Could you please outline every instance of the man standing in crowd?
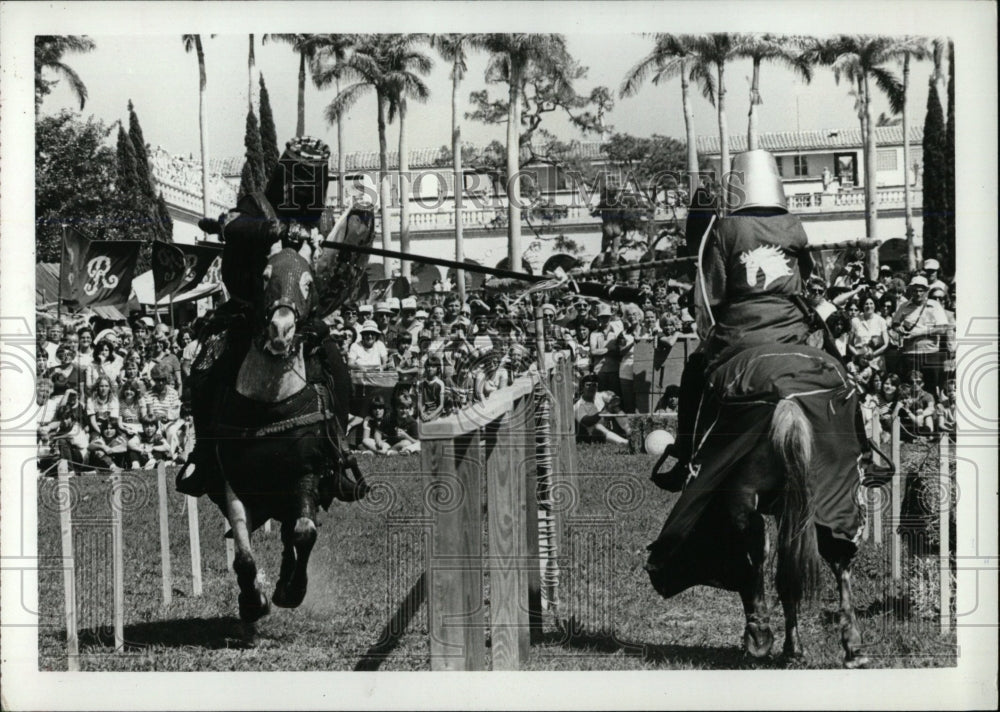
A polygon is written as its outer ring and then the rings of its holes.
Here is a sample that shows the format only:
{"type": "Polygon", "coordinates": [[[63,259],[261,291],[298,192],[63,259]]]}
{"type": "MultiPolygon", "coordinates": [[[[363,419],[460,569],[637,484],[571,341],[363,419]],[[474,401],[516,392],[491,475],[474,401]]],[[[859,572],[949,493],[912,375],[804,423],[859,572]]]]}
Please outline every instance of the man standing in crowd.
{"type": "Polygon", "coordinates": [[[949,323],[947,316],[940,304],[928,298],[928,279],[921,275],[916,275],[910,281],[907,291],[907,301],[898,308],[892,318],[891,329],[895,331],[902,342],[900,350],[904,358],[904,367],[906,372],[918,370],[924,374],[926,384],[931,392],[935,393],[940,386],[943,369],[940,354],[940,339],[946,335],[949,323]]]}

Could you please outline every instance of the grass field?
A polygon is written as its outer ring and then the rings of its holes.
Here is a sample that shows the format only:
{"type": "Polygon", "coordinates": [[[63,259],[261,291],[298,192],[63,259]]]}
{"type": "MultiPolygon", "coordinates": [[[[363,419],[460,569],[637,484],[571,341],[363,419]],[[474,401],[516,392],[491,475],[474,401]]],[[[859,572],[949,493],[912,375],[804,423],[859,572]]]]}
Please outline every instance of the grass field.
{"type": "MultiPolygon", "coordinates": [[[[424,529],[421,521],[426,482],[419,472],[419,458],[380,458],[362,463],[379,492],[362,503],[336,504],[320,517],[319,539],[310,564],[310,591],[298,610],[275,609],[260,623],[257,645],[245,646],[236,614],[236,581],[225,565],[224,519],[204,497],[199,503],[204,592],[193,597],[184,498],[172,491],[173,471],[169,472],[173,604],[163,607],[162,599],[155,473],[126,473],[124,518],[125,652],[113,653],[111,595],[110,479],[99,475],[72,479],[82,669],[127,671],[334,670],[429,670],[426,604],[412,609],[401,632],[389,624],[417,583],[424,566],[424,529]]],[[[532,645],[527,670],[733,669],[786,667],[839,668],[843,659],[836,624],[836,589],[831,575],[821,596],[801,617],[801,632],[810,657],[790,664],[776,658],[758,662],[745,658],[739,646],[744,623],[738,595],[700,586],[666,601],[654,592],[643,569],[647,543],[656,536],[676,496],[657,490],[648,480],[651,456],[623,454],[610,447],[582,446],[579,453],[581,492],[572,564],[563,574],[560,617],[573,615],[574,636],[556,627],[554,615],[546,614],[542,639],[532,645]]],[[[855,561],[855,601],[872,667],[917,667],[955,665],[955,634],[940,635],[931,600],[936,600],[926,561],[907,564],[903,589],[888,584],[886,551],[866,544],[855,561]]],[[[45,563],[39,573],[39,667],[43,670],[66,670],[66,655],[58,507],[54,480],[39,482],[39,555],[45,563]]],[[[254,534],[255,553],[272,589],[280,558],[280,543],[277,529],[254,534]]],[[[781,641],[781,610],[773,596],[772,625],[781,641]]],[[[924,457],[927,453],[911,451],[909,459],[924,457]]]]}

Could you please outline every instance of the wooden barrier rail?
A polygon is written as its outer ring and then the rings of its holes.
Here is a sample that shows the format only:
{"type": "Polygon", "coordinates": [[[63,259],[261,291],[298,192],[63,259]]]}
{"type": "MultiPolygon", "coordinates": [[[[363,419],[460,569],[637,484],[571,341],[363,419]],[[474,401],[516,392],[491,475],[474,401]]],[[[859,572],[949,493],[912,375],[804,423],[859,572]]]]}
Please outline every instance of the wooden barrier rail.
{"type": "Polygon", "coordinates": [[[533,632],[541,633],[541,580],[539,561],[536,449],[536,392],[541,385],[544,396],[552,399],[552,487],[574,487],[575,458],[572,411],[573,382],[572,363],[567,354],[549,354],[545,362],[552,365],[545,374],[527,373],[483,402],[471,405],[453,415],[420,424],[422,469],[432,482],[430,510],[434,525],[428,555],[428,608],[432,670],[485,670],[485,615],[482,574],[488,569],[490,577],[490,623],[493,670],[518,670],[526,658],[533,632]],[[484,476],[489,550],[484,561],[482,545],[484,476]]]}

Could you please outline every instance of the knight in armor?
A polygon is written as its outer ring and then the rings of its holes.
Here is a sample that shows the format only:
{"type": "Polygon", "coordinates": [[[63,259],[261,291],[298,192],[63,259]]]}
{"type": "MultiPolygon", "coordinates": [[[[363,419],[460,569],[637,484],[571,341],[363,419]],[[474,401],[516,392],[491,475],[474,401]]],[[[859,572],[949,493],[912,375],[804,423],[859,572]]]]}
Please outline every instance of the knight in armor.
{"type": "MultiPolygon", "coordinates": [[[[305,137],[290,139],[264,190],[244,195],[233,209],[215,220],[206,218],[198,222],[203,231],[218,235],[223,244],[222,279],[229,297],[203,326],[198,338],[202,346],[191,370],[192,412],[196,435],[195,447],[177,475],[176,486],[179,492],[195,496],[203,495],[220,474],[214,450],[215,431],[224,394],[234,388],[240,365],[250,348],[255,320],[263,298],[261,275],[272,251],[290,247],[301,252],[319,250],[319,240],[333,231],[344,239],[359,243],[371,243],[374,210],[358,209],[346,210],[335,227],[325,203],[329,179],[328,171],[329,149],[321,140],[305,137]]],[[[335,402],[349,403],[351,385],[348,368],[324,321],[316,316],[297,326],[307,357],[307,376],[310,382],[326,384],[335,402]]],[[[355,297],[360,287],[367,257],[326,249],[316,262],[318,304],[317,315],[324,315],[355,297]]],[[[332,488],[340,499],[357,499],[359,482],[352,482],[338,470],[332,488]]],[[[361,474],[354,466],[355,478],[361,474]]]]}
{"type": "MultiPolygon", "coordinates": [[[[693,440],[698,420],[709,420],[712,414],[699,411],[707,403],[701,398],[710,373],[736,354],[752,347],[770,344],[805,344],[817,321],[803,299],[803,286],[814,267],[800,219],[789,213],[775,158],[765,150],[755,150],[736,155],[723,200],[725,210],[720,210],[704,187],[694,193],[685,231],[689,252],[698,256],[694,295],[696,325],[702,342],[690,356],[681,377],[676,443],[668,447],[653,469],[653,482],[667,491],[680,491],[691,473],[690,464],[694,448],[693,440]],[[672,470],[661,473],[660,467],[669,455],[678,459],[672,470]]],[[[863,428],[859,433],[863,451],[870,454],[863,428]]]]}

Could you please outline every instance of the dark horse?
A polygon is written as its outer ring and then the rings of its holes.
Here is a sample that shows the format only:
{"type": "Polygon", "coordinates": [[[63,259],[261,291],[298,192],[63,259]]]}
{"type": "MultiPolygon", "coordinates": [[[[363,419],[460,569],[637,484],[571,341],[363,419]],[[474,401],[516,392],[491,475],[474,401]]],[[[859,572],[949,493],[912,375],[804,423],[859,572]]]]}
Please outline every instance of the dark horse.
{"type": "MultiPolygon", "coordinates": [[[[741,377],[759,384],[760,373],[747,376],[753,365],[775,355],[785,373],[768,372],[775,393],[789,383],[786,374],[800,380],[802,372],[821,373],[811,385],[835,387],[810,392],[800,384],[764,406],[760,400],[731,398],[702,439],[711,450],[697,475],[689,481],[656,542],[651,545],[647,569],[654,587],[666,598],[699,583],[739,592],[747,619],[742,644],[749,655],[760,658],[770,654],[774,642],[766,600],[765,561],[769,547],[764,515],[778,518],[776,584],[785,617],[784,655],[795,658],[805,655],[798,631],[798,613],[802,602],[814,596],[821,584],[821,556],[832,569],[839,588],[839,620],[846,667],[853,668],[868,663],[860,651],[861,636],[852,602],[850,569],[862,516],[856,500],[858,444],[851,425],[855,397],[850,387],[835,383],[846,374],[826,354],[804,347],[791,347],[782,354],[769,346],[751,353],[739,368],[724,369],[712,380],[731,389],[741,377]],[[769,421],[764,414],[773,408],[769,421]]],[[[761,391],[748,385],[747,392],[761,391]]]]}
{"type": "Polygon", "coordinates": [[[308,261],[295,250],[287,247],[270,256],[261,275],[263,303],[254,310],[256,325],[251,327],[249,347],[239,365],[234,387],[225,391],[218,409],[215,450],[222,481],[207,493],[227,517],[235,543],[234,569],[240,589],[239,604],[241,620],[250,624],[270,612],[268,599],[263,590],[251,546],[251,533],[269,519],[280,521],[283,552],[279,575],[271,601],[279,607],[297,608],[306,596],[308,560],[317,536],[316,512],[329,488],[331,479],[339,476],[346,462],[339,451],[335,425],[345,417],[346,400],[330,398],[328,390],[316,378],[307,378],[307,359],[303,345],[302,325],[310,316],[315,304],[313,274],[308,261]]]}

